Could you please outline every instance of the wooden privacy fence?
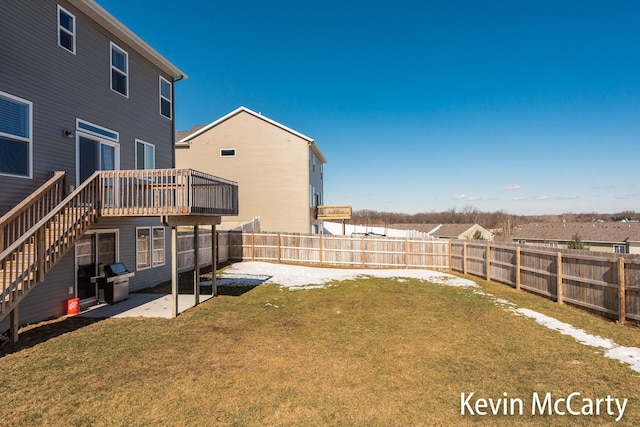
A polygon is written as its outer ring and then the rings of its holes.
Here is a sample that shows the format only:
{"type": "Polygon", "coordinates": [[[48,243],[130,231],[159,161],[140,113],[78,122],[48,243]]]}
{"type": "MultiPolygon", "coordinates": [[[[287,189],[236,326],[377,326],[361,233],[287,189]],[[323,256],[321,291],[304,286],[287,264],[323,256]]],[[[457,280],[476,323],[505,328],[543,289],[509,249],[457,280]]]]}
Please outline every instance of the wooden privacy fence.
{"type": "MultiPolygon", "coordinates": [[[[479,277],[529,291],[555,300],[559,303],[565,302],[596,311],[623,322],[627,319],[640,320],[640,256],[612,254],[573,250],[562,250],[483,241],[439,240],[428,240],[374,236],[303,235],[299,234],[220,231],[216,235],[218,247],[218,262],[251,260],[367,268],[419,268],[454,271],[479,277]]],[[[180,272],[193,268],[193,234],[180,233],[178,257],[180,272]]],[[[200,232],[200,265],[209,265],[211,261],[211,232],[200,232]]]]}

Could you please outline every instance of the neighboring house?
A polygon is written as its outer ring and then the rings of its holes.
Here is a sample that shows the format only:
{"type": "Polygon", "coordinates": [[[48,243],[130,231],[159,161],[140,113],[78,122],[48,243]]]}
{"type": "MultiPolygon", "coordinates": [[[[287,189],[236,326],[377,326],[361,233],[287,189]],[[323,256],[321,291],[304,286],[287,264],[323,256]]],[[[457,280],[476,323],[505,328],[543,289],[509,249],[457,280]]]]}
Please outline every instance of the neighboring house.
{"type": "Polygon", "coordinates": [[[33,322],[65,313],[67,300],[78,297],[83,305],[96,303],[98,296],[96,279],[102,272],[102,266],[119,261],[136,275],[130,279],[130,290],[141,289],[171,279],[171,230],[186,217],[189,223],[216,224],[222,215],[238,212],[232,199],[235,184],[190,171],[175,171],[174,166],[174,82],[186,78],[183,73],[92,0],[4,0],[2,6],[3,22],[0,29],[0,197],[0,333],[10,324],[33,322]],[[214,200],[211,194],[222,187],[232,191],[214,200]],[[199,199],[189,196],[194,182],[198,182],[199,199]],[[48,181],[47,188],[37,190],[48,181]]]}
{"type": "Polygon", "coordinates": [[[425,233],[434,238],[454,240],[494,240],[494,235],[489,230],[477,224],[393,224],[388,226],[391,228],[409,230],[414,230],[425,233]]]}
{"type": "Polygon", "coordinates": [[[316,207],[323,204],[323,169],[326,159],[313,139],[249,109],[241,107],[206,126],[197,126],[189,131],[178,132],[176,136],[176,167],[193,168],[237,181],[240,188],[239,216],[224,219],[220,228],[232,229],[239,224],[248,223],[259,217],[261,230],[277,232],[318,233],[322,231],[322,222],[316,219],[316,207]]]}
{"type": "Polygon", "coordinates": [[[569,244],[577,235],[588,250],[595,251],[617,253],[627,253],[636,254],[640,253],[640,223],[596,222],[590,223],[530,223],[519,230],[510,238],[517,243],[538,246],[558,248],[567,248],[569,244]]]}

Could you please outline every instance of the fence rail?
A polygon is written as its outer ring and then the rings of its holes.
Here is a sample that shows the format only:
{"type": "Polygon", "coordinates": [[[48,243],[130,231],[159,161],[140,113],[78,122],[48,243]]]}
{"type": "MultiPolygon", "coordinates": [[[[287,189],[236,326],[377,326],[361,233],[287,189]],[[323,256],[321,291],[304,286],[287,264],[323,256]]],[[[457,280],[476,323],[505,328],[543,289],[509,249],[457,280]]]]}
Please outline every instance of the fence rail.
{"type": "MultiPolygon", "coordinates": [[[[560,303],[568,303],[598,312],[623,322],[627,319],[640,320],[640,256],[609,254],[584,251],[537,248],[505,243],[470,241],[425,240],[371,236],[304,235],[298,234],[238,232],[218,231],[216,237],[218,241],[218,262],[248,260],[368,268],[419,268],[454,271],[475,276],[548,297],[560,303]]],[[[184,245],[180,245],[180,270],[193,268],[193,234],[182,236],[184,245]]],[[[202,233],[200,245],[200,258],[205,265],[211,262],[211,233],[202,233]]]]}

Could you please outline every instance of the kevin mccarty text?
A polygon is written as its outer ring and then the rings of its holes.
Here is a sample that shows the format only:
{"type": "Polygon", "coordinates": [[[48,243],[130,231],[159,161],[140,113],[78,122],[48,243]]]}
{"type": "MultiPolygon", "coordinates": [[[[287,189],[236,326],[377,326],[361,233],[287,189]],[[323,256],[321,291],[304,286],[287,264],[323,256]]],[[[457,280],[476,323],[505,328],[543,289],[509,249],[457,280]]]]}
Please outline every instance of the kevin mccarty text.
{"type": "Polygon", "coordinates": [[[582,396],[580,392],[573,392],[565,396],[554,396],[549,392],[542,394],[534,391],[529,399],[517,397],[510,397],[505,391],[502,397],[490,398],[476,397],[474,392],[466,393],[462,391],[460,401],[461,415],[481,416],[494,415],[505,415],[509,416],[528,415],[586,416],[595,416],[606,415],[615,417],[615,421],[621,421],[628,402],[627,398],[621,399],[610,396],[593,398],[582,396]]]}

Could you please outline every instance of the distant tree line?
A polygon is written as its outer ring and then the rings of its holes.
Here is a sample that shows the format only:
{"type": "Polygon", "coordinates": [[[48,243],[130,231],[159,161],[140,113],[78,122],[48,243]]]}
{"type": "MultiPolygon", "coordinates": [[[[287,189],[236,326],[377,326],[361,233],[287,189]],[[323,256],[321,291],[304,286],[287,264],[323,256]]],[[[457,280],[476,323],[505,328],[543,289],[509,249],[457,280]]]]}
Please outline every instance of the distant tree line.
{"type": "Polygon", "coordinates": [[[352,213],[351,224],[378,226],[388,226],[392,224],[405,224],[409,223],[416,224],[455,224],[476,223],[501,235],[508,236],[513,235],[517,228],[533,222],[588,222],[603,221],[607,222],[618,221],[640,221],[640,213],[628,211],[612,214],[582,213],[578,214],[568,213],[557,215],[516,215],[510,214],[504,210],[499,210],[492,212],[483,212],[472,206],[465,206],[460,209],[454,207],[442,212],[425,212],[413,214],[409,214],[394,212],[383,212],[372,210],[357,210],[352,213]]]}

